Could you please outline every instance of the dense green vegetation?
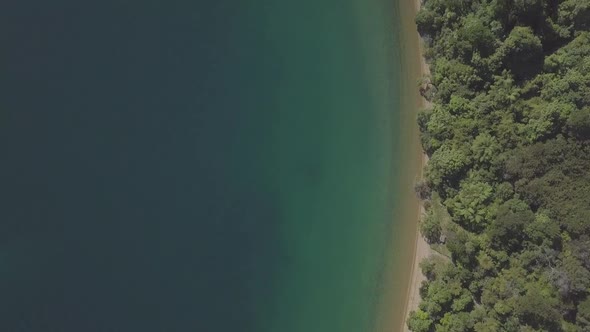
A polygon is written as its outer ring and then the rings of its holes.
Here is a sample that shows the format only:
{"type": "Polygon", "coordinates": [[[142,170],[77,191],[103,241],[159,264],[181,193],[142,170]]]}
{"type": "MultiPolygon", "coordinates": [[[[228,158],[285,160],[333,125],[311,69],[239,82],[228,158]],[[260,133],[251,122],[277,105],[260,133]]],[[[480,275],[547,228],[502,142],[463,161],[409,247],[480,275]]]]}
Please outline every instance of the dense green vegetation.
{"type": "Polygon", "coordinates": [[[423,147],[430,157],[425,180],[418,187],[429,208],[421,226],[422,233],[430,243],[446,250],[420,264],[427,280],[421,287],[422,303],[408,320],[409,327],[416,332],[439,331],[590,331],[590,0],[425,0],[416,20],[419,31],[426,44],[426,56],[431,68],[429,91],[422,91],[433,103],[432,107],[421,112],[418,119],[423,147]],[[442,207],[449,218],[433,211],[436,206],[442,207]]]}

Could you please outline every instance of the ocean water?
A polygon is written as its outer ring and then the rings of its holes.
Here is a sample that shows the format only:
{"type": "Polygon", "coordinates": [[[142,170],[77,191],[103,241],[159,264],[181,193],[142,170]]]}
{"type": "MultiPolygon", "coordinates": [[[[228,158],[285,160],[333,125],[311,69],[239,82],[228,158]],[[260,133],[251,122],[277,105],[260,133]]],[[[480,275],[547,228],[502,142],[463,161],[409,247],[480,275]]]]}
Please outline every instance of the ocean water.
{"type": "Polygon", "coordinates": [[[400,162],[399,84],[400,59],[396,2],[387,0],[300,0],[198,1],[109,0],[90,2],[67,0],[4,0],[0,10],[0,331],[53,332],[169,331],[236,332],[371,332],[387,280],[384,276],[395,255],[389,251],[397,220],[395,211],[400,162]]]}

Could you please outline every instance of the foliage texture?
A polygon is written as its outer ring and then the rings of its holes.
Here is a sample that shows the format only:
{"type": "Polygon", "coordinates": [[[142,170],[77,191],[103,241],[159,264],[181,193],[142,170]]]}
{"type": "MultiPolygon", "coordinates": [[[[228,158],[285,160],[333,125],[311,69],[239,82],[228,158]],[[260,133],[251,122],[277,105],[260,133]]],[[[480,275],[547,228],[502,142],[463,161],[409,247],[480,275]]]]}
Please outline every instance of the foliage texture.
{"type": "Polygon", "coordinates": [[[445,246],[450,259],[431,258],[421,264],[426,279],[421,288],[422,301],[417,311],[411,313],[408,324],[411,330],[423,332],[444,331],[502,332],[523,331],[590,331],[590,0],[425,0],[416,18],[418,29],[426,45],[425,55],[431,67],[430,86],[433,106],[418,115],[422,144],[430,159],[423,184],[421,197],[431,201],[426,206],[443,206],[451,217],[448,223],[437,219],[437,214],[428,211],[420,228],[430,244],[445,246]]]}

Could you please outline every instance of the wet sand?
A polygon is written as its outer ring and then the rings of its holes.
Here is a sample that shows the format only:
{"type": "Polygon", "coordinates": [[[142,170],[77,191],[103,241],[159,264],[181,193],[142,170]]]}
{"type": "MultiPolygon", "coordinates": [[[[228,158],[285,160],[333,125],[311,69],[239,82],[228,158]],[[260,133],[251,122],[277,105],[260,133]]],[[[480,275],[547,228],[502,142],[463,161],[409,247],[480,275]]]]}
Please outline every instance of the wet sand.
{"type": "MultiPolygon", "coordinates": [[[[422,76],[429,75],[429,68],[423,56],[422,40],[417,32],[414,18],[421,5],[421,0],[401,0],[402,13],[405,40],[404,41],[404,64],[407,69],[405,77],[407,81],[405,90],[413,90],[405,92],[406,100],[405,104],[408,110],[414,117],[412,140],[417,139],[419,135],[415,118],[418,110],[430,106],[430,103],[421,96],[418,91],[418,82],[422,76]]],[[[402,320],[399,325],[399,331],[409,331],[406,322],[410,312],[417,309],[421,300],[419,292],[422,283],[425,279],[418,264],[432,253],[431,249],[419,232],[418,221],[421,215],[425,213],[423,205],[418,202],[416,208],[413,204],[414,214],[409,217],[408,223],[411,228],[413,242],[408,252],[410,263],[407,286],[402,320]]],[[[417,147],[413,145],[420,159],[419,163],[415,169],[416,179],[421,179],[423,170],[428,158],[423,152],[419,143],[417,147]]]]}

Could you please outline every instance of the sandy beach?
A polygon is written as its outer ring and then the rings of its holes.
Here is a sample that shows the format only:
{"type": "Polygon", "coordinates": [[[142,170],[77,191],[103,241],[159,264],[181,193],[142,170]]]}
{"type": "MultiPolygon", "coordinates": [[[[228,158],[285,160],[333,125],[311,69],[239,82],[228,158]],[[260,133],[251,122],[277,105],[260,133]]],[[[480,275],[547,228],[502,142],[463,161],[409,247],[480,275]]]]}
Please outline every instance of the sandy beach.
{"type": "Polygon", "coordinates": [[[417,309],[420,302],[419,290],[424,277],[420,270],[419,263],[431,253],[431,249],[419,233],[418,222],[424,210],[414,191],[415,182],[421,179],[424,166],[428,158],[423,152],[419,137],[419,132],[416,120],[418,110],[429,106],[427,101],[420,95],[418,83],[423,76],[429,73],[427,64],[422,55],[421,41],[414,19],[420,5],[420,0],[403,0],[395,3],[399,12],[394,15],[400,18],[398,35],[401,55],[400,72],[401,79],[400,90],[399,136],[401,140],[399,153],[404,157],[401,166],[398,187],[401,193],[396,203],[399,207],[395,212],[396,227],[391,237],[392,244],[391,249],[393,259],[387,267],[384,286],[382,290],[379,316],[373,332],[393,332],[410,331],[405,324],[410,311],[417,309]]]}
{"type": "MultiPolygon", "coordinates": [[[[421,299],[419,290],[421,285],[425,278],[420,269],[419,263],[431,254],[431,249],[419,232],[417,220],[416,221],[416,225],[415,238],[413,252],[412,266],[410,272],[410,278],[408,292],[406,296],[406,300],[404,314],[404,319],[400,328],[401,331],[410,331],[406,323],[408,317],[411,311],[418,309],[419,304],[421,299]]],[[[429,68],[423,55],[423,47],[421,39],[416,30],[413,34],[415,39],[414,48],[418,48],[419,66],[419,73],[421,77],[429,75],[429,68]]],[[[430,106],[430,102],[420,96],[416,103],[417,108],[424,108],[430,106]]],[[[428,160],[428,156],[422,152],[421,163],[421,168],[419,172],[419,178],[422,178],[423,173],[423,169],[428,160]]],[[[410,0],[414,3],[412,19],[419,10],[421,5],[421,0],[410,0]]],[[[416,217],[418,219],[425,213],[424,206],[420,202],[416,217]]],[[[415,31],[415,22],[413,25],[415,31]]],[[[420,77],[416,77],[418,80],[420,77]]]]}
{"type": "MultiPolygon", "coordinates": [[[[422,260],[430,256],[431,250],[429,246],[418,230],[417,229],[416,234],[413,258],[410,279],[410,283],[406,300],[405,311],[403,325],[401,329],[403,331],[410,331],[407,326],[406,322],[411,310],[417,310],[421,299],[419,290],[422,282],[425,280],[425,276],[421,272],[419,264],[422,260]]],[[[421,204],[419,208],[419,218],[425,213],[424,206],[421,204]]],[[[427,156],[423,155],[423,167],[427,161],[427,156]]]]}

